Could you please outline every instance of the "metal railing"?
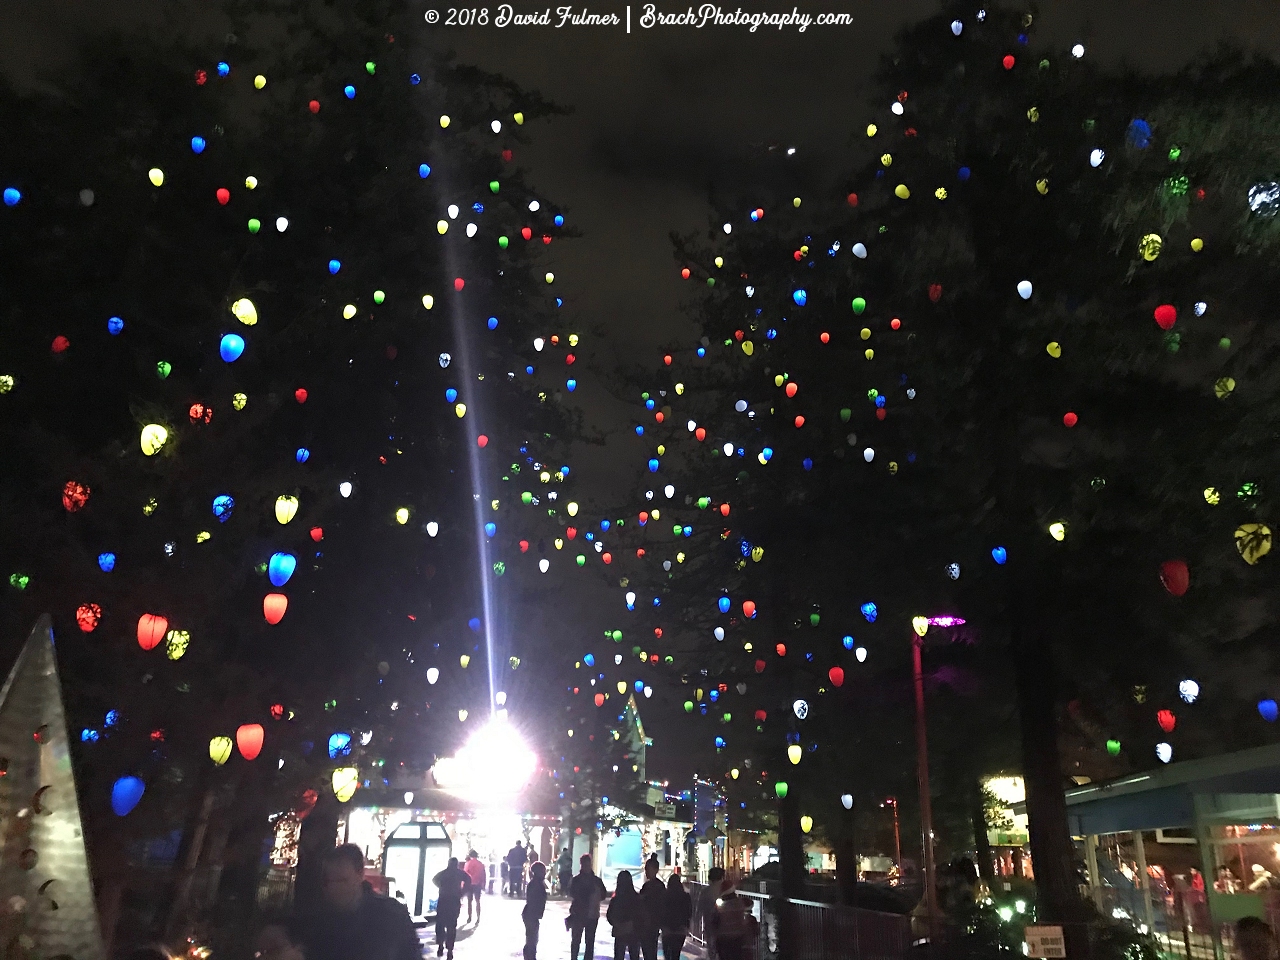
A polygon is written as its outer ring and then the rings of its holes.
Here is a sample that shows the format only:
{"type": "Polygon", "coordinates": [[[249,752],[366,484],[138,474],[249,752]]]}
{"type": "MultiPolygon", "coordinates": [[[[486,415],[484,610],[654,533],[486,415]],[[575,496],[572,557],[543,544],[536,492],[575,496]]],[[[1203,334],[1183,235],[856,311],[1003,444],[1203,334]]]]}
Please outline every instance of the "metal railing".
{"type": "MultiPolygon", "coordinates": [[[[908,955],[911,945],[910,917],[824,902],[795,899],[786,900],[739,888],[736,893],[747,901],[758,924],[758,934],[753,956],[758,960],[767,960],[778,955],[778,942],[785,912],[793,940],[790,955],[797,960],[901,960],[908,955]]],[[[691,891],[694,906],[689,936],[705,948],[710,934],[710,919],[716,906],[706,886],[693,883],[691,891]]]]}

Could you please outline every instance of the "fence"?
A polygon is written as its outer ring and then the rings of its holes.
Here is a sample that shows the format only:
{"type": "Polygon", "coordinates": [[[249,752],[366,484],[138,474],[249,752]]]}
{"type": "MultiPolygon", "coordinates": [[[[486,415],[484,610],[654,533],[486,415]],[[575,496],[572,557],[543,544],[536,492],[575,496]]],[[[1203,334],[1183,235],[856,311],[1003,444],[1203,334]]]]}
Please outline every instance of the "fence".
{"type": "MultiPolygon", "coordinates": [[[[763,960],[777,956],[780,929],[785,919],[789,921],[792,938],[790,956],[797,960],[904,960],[911,946],[910,920],[907,916],[815,901],[794,899],[784,900],[740,889],[737,894],[749,902],[752,914],[760,924],[754,957],[763,960]]],[[[694,908],[690,936],[705,947],[709,932],[709,921],[716,906],[706,886],[696,884],[692,892],[694,908]]]]}
{"type": "Polygon", "coordinates": [[[286,913],[292,905],[295,875],[294,868],[272,867],[260,878],[257,893],[257,904],[259,909],[267,913],[286,913]]]}

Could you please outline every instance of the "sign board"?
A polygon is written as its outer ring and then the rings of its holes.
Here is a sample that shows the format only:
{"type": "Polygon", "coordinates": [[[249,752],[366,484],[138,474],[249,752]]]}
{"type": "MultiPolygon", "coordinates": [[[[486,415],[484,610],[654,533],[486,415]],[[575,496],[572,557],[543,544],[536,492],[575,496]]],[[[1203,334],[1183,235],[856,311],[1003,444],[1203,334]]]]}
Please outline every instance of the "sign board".
{"type": "Polygon", "coordinates": [[[674,803],[654,803],[655,817],[659,819],[665,819],[670,820],[675,818],[676,812],[676,807],[674,803]]]}
{"type": "Polygon", "coordinates": [[[1064,960],[1067,956],[1062,926],[1058,925],[1025,926],[1024,937],[1027,949],[1027,956],[1031,958],[1041,958],[1045,960],[1064,960]]]}

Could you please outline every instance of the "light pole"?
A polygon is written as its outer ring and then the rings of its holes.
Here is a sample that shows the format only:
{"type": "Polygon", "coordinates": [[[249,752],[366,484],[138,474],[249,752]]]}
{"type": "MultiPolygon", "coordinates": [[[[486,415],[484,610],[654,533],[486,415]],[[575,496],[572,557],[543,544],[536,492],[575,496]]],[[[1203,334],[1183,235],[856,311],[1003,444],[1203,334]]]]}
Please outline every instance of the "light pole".
{"type": "Polygon", "coordinates": [[[938,910],[936,875],[934,859],[934,843],[928,763],[927,737],[921,651],[924,637],[930,625],[949,627],[964,624],[964,620],[956,617],[945,616],[933,618],[915,617],[912,621],[914,634],[912,638],[913,673],[916,711],[916,737],[918,786],[924,846],[925,893],[931,942],[933,937],[938,910]]]}

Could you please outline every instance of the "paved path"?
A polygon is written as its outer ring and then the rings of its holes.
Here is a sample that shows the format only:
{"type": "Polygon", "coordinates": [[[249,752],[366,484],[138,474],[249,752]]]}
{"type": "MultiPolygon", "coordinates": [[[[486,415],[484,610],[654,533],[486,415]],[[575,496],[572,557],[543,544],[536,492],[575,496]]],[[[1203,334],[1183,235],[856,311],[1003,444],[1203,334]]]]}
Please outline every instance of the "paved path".
{"type": "MultiPolygon", "coordinates": [[[[482,903],[482,920],[478,923],[466,923],[466,911],[464,906],[455,947],[455,960],[519,960],[523,959],[524,927],[520,914],[524,902],[497,896],[484,896],[482,903]]],[[[540,928],[538,960],[569,960],[570,937],[565,928],[568,900],[549,900],[540,928]]],[[[602,917],[597,932],[597,940],[589,960],[613,960],[614,944],[610,928],[602,917]]],[[[436,957],[435,933],[434,924],[420,930],[426,960],[436,957]]],[[[705,954],[691,941],[687,941],[680,960],[705,960],[705,954]]]]}

